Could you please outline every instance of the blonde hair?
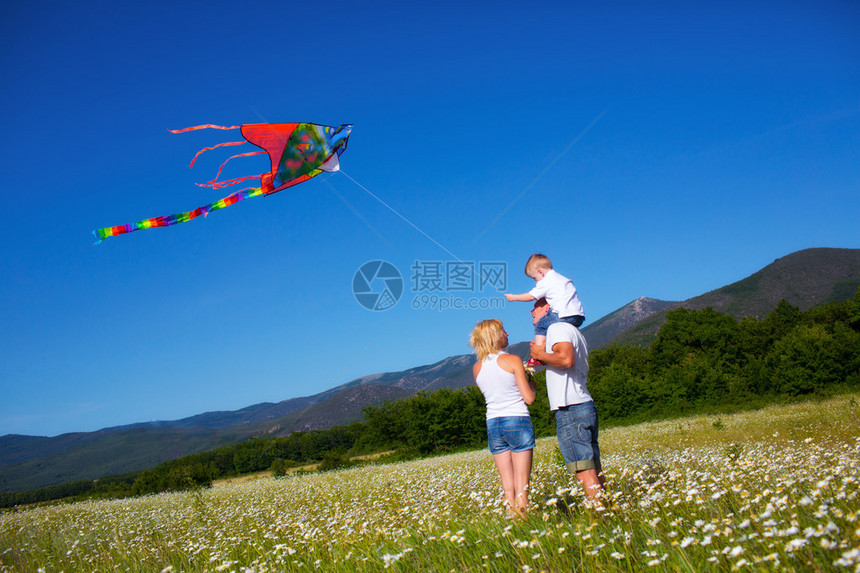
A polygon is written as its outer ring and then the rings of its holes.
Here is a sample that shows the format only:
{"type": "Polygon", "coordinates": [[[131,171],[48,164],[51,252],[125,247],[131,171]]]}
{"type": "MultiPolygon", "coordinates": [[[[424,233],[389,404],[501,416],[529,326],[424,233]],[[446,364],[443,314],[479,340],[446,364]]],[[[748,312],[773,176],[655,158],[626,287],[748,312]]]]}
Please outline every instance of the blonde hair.
{"type": "Polygon", "coordinates": [[[526,264],[525,269],[525,274],[530,277],[529,272],[534,269],[542,269],[549,270],[554,268],[548,257],[540,253],[536,253],[531,255],[526,264]]]}
{"type": "Polygon", "coordinates": [[[502,322],[497,319],[489,319],[477,323],[470,337],[470,346],[475,349],[478,358],[482,360],[489,355],[497,352],[503,349],[502,344],[505,334],[504,328],[502,322]]]}

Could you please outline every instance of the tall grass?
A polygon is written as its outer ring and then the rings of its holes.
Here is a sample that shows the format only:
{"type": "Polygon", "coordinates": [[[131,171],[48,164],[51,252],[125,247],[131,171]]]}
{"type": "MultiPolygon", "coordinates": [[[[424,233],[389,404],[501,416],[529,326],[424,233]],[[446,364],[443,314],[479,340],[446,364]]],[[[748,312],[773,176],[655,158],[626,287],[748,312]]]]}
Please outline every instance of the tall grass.
{"type": "Polygon", "coordinates": [[[860,473],[860,395],[849,395],[823,402],[811,402],[730,415],[698,417],[610,429],[600,435],[609,487],[603,507],[591,507],[558,461],[555,438],[540,440],[536,450],[530,513],[526,521],[507,519],[499,481],[489,452],[479,451],[408,462],[307,475],[232,483],[207,490],[111,501],[94,501],[14,510],[0,514],[0,571],[280,571],[303,570],[345,571],[412,570],[568,571],[587,567],[602,571],[661,570],[860,570],[860,524],[857,520],[860,473]]]}

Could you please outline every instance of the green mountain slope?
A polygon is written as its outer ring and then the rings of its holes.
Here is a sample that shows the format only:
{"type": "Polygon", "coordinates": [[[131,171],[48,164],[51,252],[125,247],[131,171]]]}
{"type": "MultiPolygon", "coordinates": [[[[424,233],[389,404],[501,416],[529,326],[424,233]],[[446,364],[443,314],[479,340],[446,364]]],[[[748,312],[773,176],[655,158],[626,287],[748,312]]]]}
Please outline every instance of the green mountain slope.
{"type": "Polygon", "coordinates": [[[860,285],[860,249],[813,248],[799,251],[778,259],[751,276],[731,284],[662,309],[612,339],[611,343],[625,345],[635,344],[644,345],[651,342],[664,322],[666,313],[678,307],[698,310],[710,306],[716,311],[740,318],[747,316],[762,318],[783,299],[802,310],[821,304],[849,300],[860,285]]]}
{"type": "Polygon", "coordinates": [[[581,330],[586,339],[589,350],[595,350],[605,345],[618,335],[664,309],[677,307],[678,302],[664,301],[645,297],[641,297],[585,327],[581,330]]]}
{"type": "Polygon", "coordinates": [[[96,479],[103,476],[123,473],[152,467],[164,461],[195,453],[207,451],[220,446],[237,443],[251,436],[248,428],[233,428],[220,430],[175,428],[139,428],[117,432],[96,432],[97,436],[93,439],[60,451],[55,451],[24,462],[3,466],[0,470],[0,492],[22,490],[84,479],[96,479]]]}

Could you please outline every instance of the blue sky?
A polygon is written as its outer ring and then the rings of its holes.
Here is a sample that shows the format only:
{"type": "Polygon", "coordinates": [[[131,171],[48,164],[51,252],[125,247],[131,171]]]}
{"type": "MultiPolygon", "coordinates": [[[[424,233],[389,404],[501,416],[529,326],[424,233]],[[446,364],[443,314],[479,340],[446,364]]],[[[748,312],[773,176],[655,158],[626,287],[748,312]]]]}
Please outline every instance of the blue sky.
{"type": "MultiPolygon", "coordinates": [[[[468,352],[467,336],[478,319],[501,317],[514,341],[531,338],[527,303],[505,303],[495,289],[433,292],[414,288],[411,267],[445,262],[506,263],[508,292],[525,292],[534,284],[521,271],[531,252],[545,252],[579,290],[589,323],[641,296],[677,301],[735,282],[790,252],[811,247],[860,247],[857,223],[860,207],[860,9],[854,2],[532,2],[145,2],[11,2],[0,8],[0,97],[5,123],[2,147],[4,223],[0,228],[0,433],[47,435],[195,414],[314,394],[368,373],[400,370],[468,352]],[[270,197],[252,199],[186,224],[115,237],[95,247],[90,230],[193,209],[227,194],[193,185],[209,179],[234,148],[209,152],[188,170],[197,150],[237,135],[213,130],[173,135],[166,130],[208,123],[226,125],[295,121],[355,125],[338,173],[325,175],[270,197]],[[389,261],[403,274],[404,292],[395,307],[375,313],[360,306],[351,292],[355,271],[372,259],[389,261]],[[430,295],[493,309],[417,309],[430,295]]],[[[264,157],[233,161],[229,177],[267,170],[264,157]]]]}

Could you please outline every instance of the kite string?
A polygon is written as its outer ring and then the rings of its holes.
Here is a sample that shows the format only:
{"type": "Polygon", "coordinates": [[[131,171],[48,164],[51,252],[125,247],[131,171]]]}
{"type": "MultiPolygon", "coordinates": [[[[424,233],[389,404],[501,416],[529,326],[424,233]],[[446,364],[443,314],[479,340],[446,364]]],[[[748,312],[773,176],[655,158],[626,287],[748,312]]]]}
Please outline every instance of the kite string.
{"type": "Polygon", "coordinates": [[[504,215],[561,159],[605,114],[609,110],[604,110],[569,143],[529,184],[521,193],[503,209],[489,225],[476,236],[472,242],[473,245],[501,220],[504,215]]]}
{"type": "Polygon", "coordinates": [[[440,248],[459,262],[462,263],[464,262],[457,256],[404,216],[373,193],[363,185],[349,175],[342,169],[338,170],[345,175],[349,179],[376,200],[391,211],[440,248]]]}

